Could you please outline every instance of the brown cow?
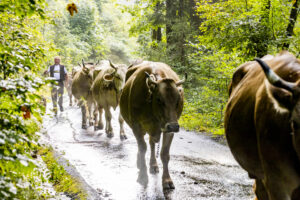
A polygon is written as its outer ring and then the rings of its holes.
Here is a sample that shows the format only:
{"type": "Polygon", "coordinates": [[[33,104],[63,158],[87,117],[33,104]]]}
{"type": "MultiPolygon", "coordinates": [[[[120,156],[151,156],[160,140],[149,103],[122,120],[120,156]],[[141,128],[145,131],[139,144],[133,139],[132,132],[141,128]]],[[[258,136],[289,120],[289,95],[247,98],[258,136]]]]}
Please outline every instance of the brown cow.
{"type": "Polygon", "coordinates": [[[150,137],[149,141],[151,148],[150,169],[150,173],[158,173],[158,167],[155,155],[155,143],[160,141],[161,134],[163,131],[163,142],[160,156],[163,164],[163,169],[162,184],[164,189],[175,189],[174,185],[169,174],[168,166],[169,158],[169,151],[174,133],[179,131],[179,127],[178,120],[182,112],[183,106],[183,91],[181,84],[185,81],[181,81],[175,72],[167,65],[163,63],[145,61],[140,64],[129,69],[126,76],[128,79],[121,94],[120,105],[121,113],[125,120],[132,129],[138,144],[137,166],[140,171],[138,181],[143,184],[147,184],[148,180],[147,169],[145,161],[146,145],[144,138],[144,134],[148,133],[150,137]],[[132,76],[127,76],[129,74],[132,76]]]}
{"type": "MultiPolygon", "coordinates": [[[[111,123],[111,119],[112,117],[110,109],[112,106],[115,110],[119,103],[120,95],[125,83],[125,75],[127,70],[127,66],[122,64],[114,66],[110,61],[102,61],[99,67],[95,69],[94,75],[96,77],[91,88],[94,100],[97,104],[97,106],[99,113],[99,121],[97,120],[97,116],[98,112],[94,112],[95,124],[95,130],[102,129],[103,127],[102,117],[103,107],[105,111],[106,126],[105,130],[106,130],[107,137],[113,137],[113,129],[111,123]]],[[[120,113],[119,115],[120,133],[120,139],[122,140],[127,139],[123,127],[124,121],[120,113]]]]}
{"type": "Polygon", "coordinates": [[[64,80],[64,85],[67,91],[69,98],[69,106],[72,106],[72,95],[73,97],[72,92],[72,73],[69,73],[67,74],[68,78],[65,82],[64,80]]]}
{"type": "Polygon", "coordinates": [[[79,105],[81,106],[82,116],[82,127],[83,129],[87,129],[86,118],[87,113],[86,112],[86,107],[88,108],[89,120],[89,125],[92,126],[93,124],[92,116],[92,112],[93,100],[91,90],[91,86],[93,82],[93,71],[94,67],[95,67],[93,63],[87,63],[86,65],[82,59],[82,67],[80,71],[75,72],[72,83],[72,93],[77,100],[79,101],[79,105]]]}
{"type": "Polygon", "coordinates": [[[255,62],[249,62],[239,67],[234,74],[230,89],[231,93],[228,102],[225,115],[225,130],[228,143],[231,150],[235,158],[242,167],[249,173],[249,177],[255,179],[255,191],[256,195],[259,200],[293,200],[300,199],[300,146],[299,139],[300,133],[299,129],[300,125],[300,61],[286,51],[275,57],[259,59],[255,62]]]}

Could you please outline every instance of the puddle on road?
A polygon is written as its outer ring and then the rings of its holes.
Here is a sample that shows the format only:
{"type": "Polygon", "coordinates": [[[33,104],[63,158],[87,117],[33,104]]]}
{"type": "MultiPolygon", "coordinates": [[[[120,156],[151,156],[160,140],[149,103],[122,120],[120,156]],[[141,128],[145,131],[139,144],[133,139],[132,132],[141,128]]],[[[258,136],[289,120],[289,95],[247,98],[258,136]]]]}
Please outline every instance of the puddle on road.
{"type": "MultiPolygon", "coordinates": [[[[104,199],[129,200],[140,199],[154,200],[159,199],[174,199],[172,200],[195,199],[203,200],[209,199],[232,200],[236,199],[240,200],[253,199],[252,186],[253,182],[247,178],[247,174],[239,167],[231,155],[229,149],[222,145],[216,143],[206,137],[197,135],[191,132],[182,131],[175,135],[173,143],[170,151],[171,157],[169,165],[170,173],[176,188],[174,191],[163,193],[161,183],[161,177],[162,165],[159,158],[158,162],[160,173],[156,175],[152,175],[148,173],[149,179],[148,187],[144,187],[137,183],[138,171],[136,164],[137,145],[130,128],[126,124],[125,131],[128,137],[126,141],[121,142],[119,136],[118,111],[113,112],[112,124],[116,135],[111,139],[107,138],[103,130],[94,132],[92,126],[85,130],[81,130],[81,115],[79,107],[70,107],[65,104],[65,112],[59,114],[57,120],[49,117],[45,117],[45,124],[50,125],[47,126],[50,144],[60,151],[64,152],[64,156],[74,166],[89,185],[93,188],[98,191],[100,197],[104,199]]],[[[150,153],[150,148],[148,145],[146,159],[148,165],[150,153]]]]}

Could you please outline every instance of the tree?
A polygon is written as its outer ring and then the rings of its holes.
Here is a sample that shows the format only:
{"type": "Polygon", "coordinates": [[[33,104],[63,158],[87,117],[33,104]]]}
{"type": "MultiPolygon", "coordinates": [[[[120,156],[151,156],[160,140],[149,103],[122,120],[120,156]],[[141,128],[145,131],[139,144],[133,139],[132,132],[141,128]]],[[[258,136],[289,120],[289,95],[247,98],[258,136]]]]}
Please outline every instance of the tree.
{"type": "Polygon", "coordinates": [[[294,34],[294,27],[297,20],[298,13],[299,8],[300,0],[297,0],[293,1],[293,3],[292,8],[290,14],[289,21],[286,31],[286,36],[288,40],[289,41],[284,42],[283,45],[283,49],[288,49],[290,45],[290,39],[294,34]]]}

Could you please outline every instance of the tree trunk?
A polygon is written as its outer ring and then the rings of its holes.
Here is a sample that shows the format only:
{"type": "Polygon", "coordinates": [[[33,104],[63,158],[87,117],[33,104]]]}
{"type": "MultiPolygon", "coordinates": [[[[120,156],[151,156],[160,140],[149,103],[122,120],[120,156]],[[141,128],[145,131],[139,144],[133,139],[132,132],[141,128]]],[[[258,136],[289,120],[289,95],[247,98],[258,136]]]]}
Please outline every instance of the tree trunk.
{"type": "Polygon", "coordinates": [[[163,41],[162,40],[162,32],[161,27],[158,27],[157,30],[157,35],[156,40],[159,42],[163,41]]]}
{"type": "Polygon", "coordinates": [[[288,49],[290,44],[290,36],[291,38],[294,34],[293,30],[297,19],[298,13],[298,9],[300,0],[296,0],[293,4],[290,15],[289,22],[288,27],[287,25],[286,36],[288,41],[286,41],[283,45],[283,49],[288,49]]]}
{"type": "MultiPolygon", "coordinates": [[[[161,17],[160,12],[160,11],[162,4],[159,2],[157,2],[155,6],[155,16],[156,18],[154,23],[152,24],[158,27],[152,29],[152,41],[155,42],[161,42],[162,38],[161,27],[159,26],[161,26],[160,22],[163,20],[159,18],[161,17]]],[[[156,46],[157,45],[154,45],[154,49],[156,46]]]]}
{"type": "MultiPolygon", "coordinates": [[[[185,34],[183,30],[182,32],[181,30],[180,35],[178,39],[179,39],[179,47],[180,53],[179,51],[180,59],[180,63],[183,65],[185,65],[185,51],[184,47],[185,43],[185,34]]],[[[185,20],[184,19],[184,0],[179,0],[179,16],[181,21],[185,20]]]]}
{"type": "MultiPolygon", "coordinates": [[[[166,0],[166,29],[167,43],[170,47],[173,43],[174,45],[174,37],[172,31],[172,27],[175,23],[176,17],[176,8],[174,4],[174,0],[166,0]]],[[[176,4],[176,1],[175,2],[176,4]]]]}
{"type": "Polygon", "coordinates": [[[192,26],[195,28],[193,29],[199,31],[199,26],[200,28],[201,22],[200,18],[197,14],[196,9],[196,0],[189,0],[189,4],[188,7],[189,5],[188,11],[189,9],[189,14],[191,25],[192,26]]]}
{"type": "Polygon", "coordinates": [[[253,35],[253,38],[252,36],[251,41],[255,44],[256,44],[255,48],[256,56],[261,57],[265,56],[268,52],[268,46],[270,38],[270,30],[269,26],[270,22],[269,18],[271,5],[271,1],[270,0],[266,0],[262,10],[263,11],[261,17],[258,27],[259,27],[259,35],[253,35]],[[262,34],[264,34],[264,37],[262,37],[262,34]]]}

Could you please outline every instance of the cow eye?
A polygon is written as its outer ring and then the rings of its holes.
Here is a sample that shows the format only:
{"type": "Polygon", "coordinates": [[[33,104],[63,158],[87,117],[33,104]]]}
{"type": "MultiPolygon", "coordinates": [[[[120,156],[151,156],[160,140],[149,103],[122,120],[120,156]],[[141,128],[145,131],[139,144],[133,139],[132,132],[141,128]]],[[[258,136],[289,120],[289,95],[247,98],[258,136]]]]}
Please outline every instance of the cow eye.
{"type": "Polygon", "coordinates": [[[159,98],[157,98],[157,103],[160,105],[164,105],[164,102],[159,98]]]}
{"type": "Polygon", "coordinates": [[[299,129],[299,126],[297,122],[293,120],[292,122],[292,126],[293,130],[295,130],[299,129]]]}
{"type": "Polygon", "coordinates": [[[180,103],[179,99],[176,104],[176,107],[179,107],[179,101],[180,103]]]}

